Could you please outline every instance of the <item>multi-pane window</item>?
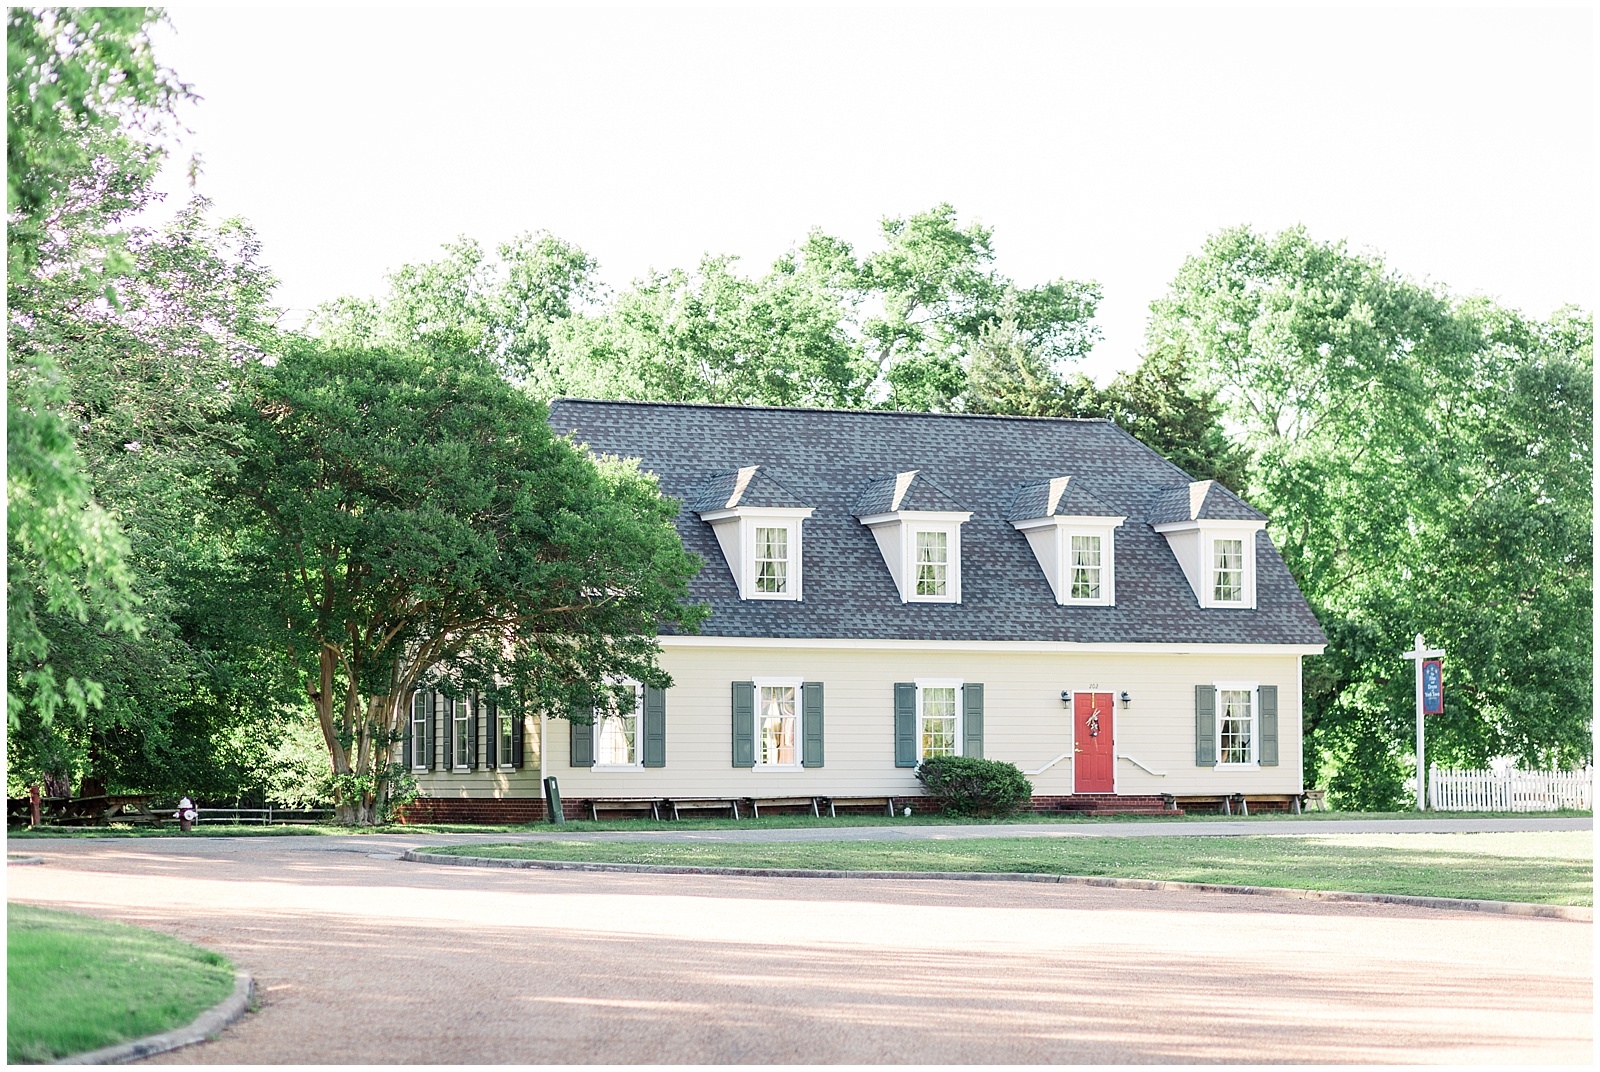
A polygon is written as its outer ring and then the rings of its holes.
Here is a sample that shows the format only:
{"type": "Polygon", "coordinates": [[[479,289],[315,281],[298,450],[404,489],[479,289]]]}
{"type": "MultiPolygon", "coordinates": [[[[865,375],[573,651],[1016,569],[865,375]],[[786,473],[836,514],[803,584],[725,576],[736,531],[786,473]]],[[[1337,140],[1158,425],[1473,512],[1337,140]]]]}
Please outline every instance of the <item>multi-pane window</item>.
{"type": "Polygon", "coordinates": [[[756,526],[755,533],[756,592],[766,594],[784,594],[788,592],[789,532],[786,527],[768,527],[756,526]]]}
{"type": "Polygon", "coordinates": [[[921,596],[943,596],[947,595],[948,575],[948,534],[942,531],[919,531],[915,533],[916,545],[916,595],[921,596]]]}
{"type": "Polygon", "coordinates": [[[468,700],[463,698],[451,701],[453,713],[453,766],[457,768],[468,768],[471,756],[471,732],[470,709],[468,700]]]}
{"type": "Polygon", "coordinates": [[[1214,553],[1213,598],[1216,602],[1242,602],[1244,597],[1244,578],[1243,539],[1218,539],[1213,542],[1214,553]]]}
{"type": "Polygon", "coordinates": [[[496,754],[498,765],[503,768],[513,767],[515,757],[516,716],[509,712],[500,710],[496,718],[497,745],[496,754]]]}
{"type": "Polygon", "coordinates": [[[924,687],[919,690],[921,703],[919,732],[921,758],[957,755],[958,691],[955,686],[945,687],[924,687]]]}
{"type": "Polygon", "coordinates": [[[1101,599],[1102,537],[1098,535],[1072,535],[1071,540],[1071,599],[1101,599]]]}
{"type": "Polygon", "coordinates": [[[428,693],[418,691],[414,696],[409,728],[411,762],[413,770],[424,770],[428,769],[427,738],[427,725],[431,710],[432,695],[428,693]]]}
{"type": "Polygon", "coordinates": [[[1218,689],[1220,750],[1219,758],[1222,763],[1248,764],[1253,761],[1253,732],[1252,691],[1248,689],[1218,689]]]}
{"type": "Polygon", "coordinates": [[[638,766],[640,762],[639,747],[639,720],[640,708],[636,685],[631,683],[613,687],[608,693],[606,704],[598,712],[595,763],[601,766],[638,766]]]}
{"type": "Polygon", "coordinates": [[[792,766],[798,763],[797,745],[798,727],[797,687],[793,685],[763,686],[759,687],[757,719],[757,766],[792,766]]]}

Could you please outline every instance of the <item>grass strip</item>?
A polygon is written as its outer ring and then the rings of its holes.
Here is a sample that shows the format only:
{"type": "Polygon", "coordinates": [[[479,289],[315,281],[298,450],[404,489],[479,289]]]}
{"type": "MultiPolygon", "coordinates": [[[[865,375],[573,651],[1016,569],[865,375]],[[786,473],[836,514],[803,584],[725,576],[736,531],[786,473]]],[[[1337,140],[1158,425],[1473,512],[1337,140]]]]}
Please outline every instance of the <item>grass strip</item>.
{"type": "Polygon", "coordinates": [[[557,829],[576,833],[608,831],[829,828],[891,826],[950,826],[1040,824],[1087,825],[1099,824],[1221,822],[1268,827],[1274,823],[1308,821],[1523,818],[1592,818],[1592,812],[1567,810],[1535,813],[1414,811],[1391,812],[1312,812],[1299,815],[1271,813],[1248,816],[1226,816],[1202,813],[1155,819],[1134,815],[1092,817],[1025,813],[996,819],[957,818],[939,814],[917,814],[910,817],[862,814],[818,818],[807,815],[771,815],[756,819],[695,818],[676,821],[640,819],[602,820],[570,820],[558,828],[547,823],[503,824],[428,823],[362,827],[321,824],[266,826],[255,824],[203,824],[190,834],[181,834],[174,825],[155,827],[125,824],[102,827],[48,827],[8,830],[8,839],[71,838],[342,836],[382,834],[455,833],[538,833],[557,829]]]}
{"type": "Polygon", "coordinates": [[[1593,902],[1593,836],[1587,831],[1554,832],[1202,837],[1074,838],[989,838],[880,842],[729,843],[551,842],[444,847],[427,851],[466,856],[677,865],[815,869],[1038,873],[1117,877],[1590,906],[1593,902]]]}
{"type": "Polygon", "coordinates": [[[40,1063],[157,1033],[192,1022],[200,1013],[228,997],[234,987],[233,968],[224,957],[147,929],[21,904],[8,904],[7,969],[8,993],[7,1026],[8,1063],[40,1063]]]}

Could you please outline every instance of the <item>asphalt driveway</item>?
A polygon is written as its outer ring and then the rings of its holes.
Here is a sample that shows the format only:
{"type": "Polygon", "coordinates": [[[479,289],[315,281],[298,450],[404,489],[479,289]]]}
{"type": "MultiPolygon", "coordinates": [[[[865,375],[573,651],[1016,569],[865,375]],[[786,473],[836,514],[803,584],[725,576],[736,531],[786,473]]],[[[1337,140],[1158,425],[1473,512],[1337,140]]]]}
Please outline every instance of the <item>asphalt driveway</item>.
{"type": "Polygon", "coordinates": [[[1221,894],[1124,891],[1052,885],[705,877],[442,868],[390,859],[393,849],[451,838],[28,841],[46,864],[9,870],[10,898],[145,924],[219,950],[256,975],[263,1005],[214,1042],[154,1059],[161,1063],[821,1063],[1294,1062],[1588,1063],[1593,1056],[1591,924],[1370,905],[1281,902],[1221,894]]]}

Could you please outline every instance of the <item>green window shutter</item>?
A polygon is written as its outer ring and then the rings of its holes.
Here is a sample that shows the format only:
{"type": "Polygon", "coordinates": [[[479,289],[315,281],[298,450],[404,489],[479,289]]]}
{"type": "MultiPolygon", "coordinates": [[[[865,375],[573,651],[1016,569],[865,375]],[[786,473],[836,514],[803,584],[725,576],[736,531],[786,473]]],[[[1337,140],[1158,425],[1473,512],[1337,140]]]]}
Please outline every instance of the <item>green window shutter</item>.
{"type": "Polygon", "coordinates": [[[644,686],[642,766],[649,768],[660,768],[665,766],[665,721],[666,711],[665,690],[649,686],[644,686]]]}
{"type": "Polygon", "coordinates": [[[1260,686],[1258,690],[1259,704],[1259,734],[1258,761],[1261,766],[1279,766],[1278,703],[1278,686],[1260,686]]]}
{"type": "Polygon", "coordinates": [[[402,743],[400,762],[403,769],[409,771],[413,764],[412,747],[412,721],[414,717],[415,706],[421,694],[413,693],[407,697],[408,701],[404,709],[404,717],[401,723],[402,743]]]}
{"type": "Polygon", "coordinates": [[[569,765],[573,767],[593,767],[595,762],[594,755],[593,723],[594,713],[593,708],[574,706],[569,721],[569,736],[570,750],[569,765]],[[580,723],[578,718],[587,718],[588,722],[580,723]]]}
{"type": "Polygon", "coordinates": [[[964,756],[975,758],[983,758],[984,719],[984,684],[964,684],[963,689],[963,716],[964,756]]]}
{"type": "Polygon", "coordinates": [[[442,693],[434,692],[435,719],[430,719],[430,725],[436,721],[438,725],[437,744],[435,755],[437,762],[437,769],[448,772],[452,768],[453,756],[453,740],[450,720],[452,712],[449,700],[442,693]]]}
{"type": "Polygon", "coordinates": [[[468,750],[467,765],[469,769],[474,770],[478,769],[479,751],[478,747],[480,719],[480,700],[474,695],[468,698],[468,713],[467,732],[468,750]]]}
{"type": "Polygon", "coordinates": [[[522,769],[524,765],[525,747],[524,741],[526,717],[525,712],[519,711],[512,718],[512,766],[517,769],[522,769]]]}
{"type": "Polygon", "coordinates": [[[753,682],[732,682],[732,767],[754,768],[755,690],[753,682]]]}
{"type": "Polygon", "coordinates": [[[487,769],[494,770],[498,764],[499,731],[498,708],[496,703],[491,702],[487,704],[487,712],[484,739],[484,764],[487,769]]]}
{"type": "Polygon", "coordinates": [[[1217,763],[1216,690],[1213,686],[1203,685],[1195,687],[1195,762],[1197,766],[1215,767],[1217,763]]]}
{"type": "Polygon", "coordinates": [[[916,738],[916,687],[914,683],[895,683],[894,688],[894,721],[895,767],[915,767],[917,755],[916,738]]]}
{"type": "Polygon", "coordinates": [[[430,770],[434,768],[435,762],[435,740],[434,697],[431,692],[422,694],[425,698],[423,702],[423,707],[427,714],[424,720],[424,756],[419,759],[417,765],[425,767],[430,770]]]}
{"type": "Polygon", "coordinates": [[[806,682],[801,685],[802,707],[802,767],[822,767],[824,763],[824,687],[822,682],[806,682]]]}

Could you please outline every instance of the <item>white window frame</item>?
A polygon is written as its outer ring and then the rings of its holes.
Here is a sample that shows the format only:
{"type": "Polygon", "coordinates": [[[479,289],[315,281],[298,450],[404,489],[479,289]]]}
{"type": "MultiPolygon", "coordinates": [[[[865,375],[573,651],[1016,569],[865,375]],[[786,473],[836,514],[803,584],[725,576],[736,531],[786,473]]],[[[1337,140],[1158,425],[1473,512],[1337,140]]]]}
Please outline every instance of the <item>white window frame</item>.
{"type": "Polygon", "coordinates": [[[1249,603],[1250,586],[1247,582],[1248,558],[1247,550],[1253,542],[1242,535],[1216,534],[1207,539],[1207,590],[1211,600],[1217,607],[1228,607],[1243,606],[1249,603]],[[1219,545],[1224,542],[1238,543],[1239,549],[1239,598],[1230,600],[1220,598],[1217,594],[1217,585],[1223,571],[1217,564],[1219,545]]]}
{"type": "Polygon", "coordinates": [[[634,695],[635,736],[633,753],[636,760],[630,764],[606,763],[601,761],[601,742],[605,720],[613,716],[609,713],[602,715],[597,710],[594,722],[593,745],[595,762],[592,769],[596,771],[632,771],[643,770],[644,718],[642,683],[631,680],[621,680],[608,683],[607,688],[632,687],[634,695]]]}
{"type": "Polygon", "coordinates": [[[748,599],[791,600],[799,597],[790,594],[799,588],[799,550],[801,523],[796,519],[768,519],[752,518],[749,525],[749,563],[750,593],[748,599]],[[784,588],[783,592],[764,592],[759,589],[761,559],[757,556],[760,545],[758,533],[760,529],[776,529],[786,532],[786,547],[784,588]]]}
{"type": "Polygon", "coordinates": [[[964,752],[964,681],[957,679],[916,679],[916,723],[914,728],[917,759],[919,764],[925,757],[923,750],[925,711],[925,691],[929,689],[953,689],[955,698],[955,722],[951,756],[961,756],[964,752]]]}
{"type": "Polygon", "coordinates": [[[410,736],[411,748],[411,769],[413,773],[429,771],[426,742],[428,722],[434,715],[431,693],[419,690],[413,694],[413,702],[407,731],[410,736]],[[425,698],[427,702],[425,711],[418,712],[425,698]]]}
{"type": "Polygon", "coordinates": [[[916,525],[909,528],[908,585],[910,600],[922,602],[948,602],[956,589],[956,576],[959,560],[957,536],[948,525],[916,525]],[[944,536],[943,561],[923,563],[920,555],[923,536],[944,536]],[[921,569],[924,564],[945,569],[942,580],[944,592],[921,592],[921,569]]]}
{"type": "Polygon", "coordinates": [[[1204,580],[1201,603],[1203,607],[1214,609],[1254,609],[1256,605],[1256,529],[1218,529],[1203,530],[1202,546],[1203,556],[1201,564],[1204,580]],[[1215,598],[1216,574],[1216,545],[1219,540],[1238,540],[1241,544],[1242,557],[1241,600],[1223,601],[1215,598]]]}
{"type": "Polygon", "coordinates": [[[754,717],[753,748],[755,759],[753,770],[797,771],[802,769],[804,741],[804,703],[803,676],[789,677],[753,677],[754,693],[754,717]],[[765,763],[761,761],[762,715],[761,697],[763,688],[793,688],[795,700],[795,761],[791,764],[765,763]]]}
{"type": "Polygon", "coordinates": [[[523,717],[497,706],[493,731],[496,735],[496,769],[503,771],[514,770],[514,745],[519,729],[518,723],[523,717]],[[500,731],[504,722],[510,722],[511,732],[509,739],[500,731]]]}
{"type": "Polygon", "coordinates": [[[1212,684],[1215,691],[1215,745],[1218,768],[1235,770],[1259,768],[1260,722],[1259,681],[1217,681],[1212,684]],[[1223,691],[1244,691],[1249,693],[1251,706],[1250,727],[1250,761],[1243,763],[1224,762],[1223,739],[1224,711],[1221,695],[1223,691]]]}
{"type": "Polygon", "coordinates": [[[1062,592],[1058,601],[1059,605],[1110,606],[1115,604],[1115,527],[1107,527],[1076,525],[1062,525],[1061,533],[1062,562],[1061,566],[1062,592]],[[1100,541],[1100,596],[1080,598],[1072,595],[1074,565],[1072,547],[1073,537],[1098,537],[1100,541]]]}
{"type": "Polygon", "coordinates": [[[470,761],[472,749],[471,732],[472,701],[470,697],[465,696],[457,698],[446,697],[450,718],[451,771],[462,772],[470,770],[470,761]]]}

